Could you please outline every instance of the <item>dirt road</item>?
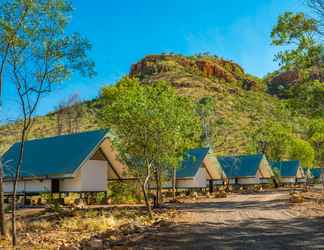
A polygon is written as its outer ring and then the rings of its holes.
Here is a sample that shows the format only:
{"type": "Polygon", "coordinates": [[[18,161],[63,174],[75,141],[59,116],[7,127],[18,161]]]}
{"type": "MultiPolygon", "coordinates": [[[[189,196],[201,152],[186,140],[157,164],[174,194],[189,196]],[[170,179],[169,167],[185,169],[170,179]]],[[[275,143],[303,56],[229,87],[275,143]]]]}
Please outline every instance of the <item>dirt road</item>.
{"type": "Polygon", "coordinates": [[[264,193],[249,195],[240,195],[234,194],[222,199],[203,199],[193,202],[187,202],[176,206],[181,215],[172,223],[166,223],[150,229],[135,245],[135,249],[241,249],[324,249],[324,210],[311,204],[292,205],[287,202],[289,197],[287,192],[264,192],[264,193]]]}

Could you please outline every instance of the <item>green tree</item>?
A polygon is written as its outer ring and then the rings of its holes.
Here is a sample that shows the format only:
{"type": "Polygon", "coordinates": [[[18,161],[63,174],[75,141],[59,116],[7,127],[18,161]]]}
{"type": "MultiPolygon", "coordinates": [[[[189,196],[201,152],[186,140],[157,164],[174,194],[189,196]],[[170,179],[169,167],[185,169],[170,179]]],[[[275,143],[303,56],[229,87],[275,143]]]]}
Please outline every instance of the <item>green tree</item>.
{"type": "Polygon", "coordinates": [[[315,150],[315,159],[317,163],[321,166],[324,165],[324,120],[322,119],[313,119],[310,124],[309,128],[307,132],[308,139],[312,144],[315,150]]]}
{"type": "Polygon", "coordinates": [[[201,120],[202,134],[201,138],[202,142],[202,145],[205,146],[211,147],[213,143],[211,140],[213,136],[212,133],[213,123],[214,105],[214,101],[213,97],[207,96],[209,97],[204,97],[199,100],[197,104],[197,111],[199,115],[201,120]]]}
{"type": "Polygon", "coordinates": [[[308,7],[313,11],[315,18],[316,19],[318,23],[318,27],[317,31],[320,35],[322,38],[324,35],[324,0],[308,0],[307,3],[308,3],[308,7]]]}
{"type": "Polygon", "coordinates": [[[316,65],[321,66],[321,53],[323,49],[321,45],[315,40],[315,33],[317,29],[317,21],[312,18],[307,18],[304,13],[300,12],[300,13],[285,12],[283,15],[279,16],[278,21],[271,32],[272,44],[278,46],[288,46],[290,49],[285,50],[278,53],[275,58],[284,69],[293,69],[304,70],[316,65]]]}
{"type": "Polygon", "coordinates": [[[291,137],[291,131],[282,125],[277,123],[268,122],[256,130],[252,137],[254,146],[257,152],[265,154],[268,159],[273,160],[281,160],[287,157],[289,149],[291,137]]]}
{"type": "MultiPolygon", "coordinates": [[[[318,38],[318,33],[321,23],[320,21],[313,18],[306,17],[302,12],[298,13],[286,12],[278,18],[278,22],[274,27],[271,34],[272,44],[278,46],[284,46],[288,49],[282,51],[277,54],[275,58],[281,65],[281,71],[290,70],[299,75],[295,84],[291,84],[285,90],[285,94],[289,99],[289,103],[292,107],[310,117],[323,117],[324,113],[323,99],[324,97],[324,87],[323,83],[324,77],[324,46],[318,38]]],[[[319,10],[323,7],[322,0],[310,0],[309,3],[312,7],[319,10]]]]}
{"type": "Polygon", "coordinates": [[[9,83],[16,87],[18,102],[22,111],[22,116],[19,154],[17,164],[13,178],[12,217],[12,243],[15,247],[17,243],[16,232],[16,194],[17,184],[20,177],[21,168],[24,152],[24,145],[33,122],[33,117],[38,106],[40,100],[43,95],[52,91],[54,85],[67,79],[76,71],[80,72],[82,76],[92,76],[94,73],[93,69],[94,63],[88,59],[87,53],[91,47],[88,41],[76,33],[69,35],[66,34],[65,30],[69,22],[72,6],[70,2],[66,0],[13,0],[1,2],[0,7],[0,76],[2,85],[9,83]]]}
{"type": "Polygon", "coordinates": [[[162,168],[174,168],[179,165],[180,160],[184,150],[196,144],[200,133],[199,118],[195,111],[194,103],[189,98],[177,96],[175,90],[167,84],[162,82],[151,85],[143,85],[136,79],[131,79],[126,77],[119,81],[116,86],[103,88],[102,94],[105,99],[106,106],[103,110],[102,117],[105,126],[111,126],[116,137],[114,142],[120,154],[121,159],[129,166],[129,174],[134,175],[140,183],[148,211],[151,217],[151,208],[148,197],[148,184],[154,171],[158,168],[159,173],[163,173],[162,168]]]}
{"type": "Polygon", "coordinates": [[[311,144],[308,142],[299,138],[292,138],[290,143],[289,154],[289,159],[300,160],[302,166],[308,167],[312,166],[314,162],[315,154],[314,150],[311,144]]]}
{"type": "Polygon", "coordinates": [[[316,118],[316,117],[320,118],[324,117],[324,83],[317,80],[315,81],[309,81],[303,82],[291,90],[293,99],[292,97],[288,102],[291,107],[306,115],[310,117],[316,118]]]}

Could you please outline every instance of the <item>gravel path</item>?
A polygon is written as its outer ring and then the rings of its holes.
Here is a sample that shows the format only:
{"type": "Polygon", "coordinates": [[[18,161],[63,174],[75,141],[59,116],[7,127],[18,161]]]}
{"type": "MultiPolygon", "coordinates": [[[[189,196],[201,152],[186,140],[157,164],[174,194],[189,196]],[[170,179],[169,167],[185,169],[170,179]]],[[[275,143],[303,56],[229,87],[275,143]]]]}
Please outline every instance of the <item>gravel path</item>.
{"type": "Polygon", "coordinates": [[[146,232],[143,238],[135,244],[135,249],[250,249],[324,249],[324,210],[316,208],[311,203],[306,203],[299,205],[289,205],[288,200],[289,197],[287,192],[266,192],[258,194],[242,195],[234,194],[222,199],[200,199],[194,202],[188,202],[177,205],[177,210],[181,213],[173,223],[165,223],[146,232]]]}

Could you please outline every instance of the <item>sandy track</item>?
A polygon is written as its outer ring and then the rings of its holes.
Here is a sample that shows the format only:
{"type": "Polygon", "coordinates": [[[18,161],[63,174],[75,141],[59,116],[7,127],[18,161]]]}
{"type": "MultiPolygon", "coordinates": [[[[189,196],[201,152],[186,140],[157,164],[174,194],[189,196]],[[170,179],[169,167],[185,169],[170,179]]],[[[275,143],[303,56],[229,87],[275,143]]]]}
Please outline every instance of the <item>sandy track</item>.
{"type": "Polygon", "coordinates": [[[195,202],[188,202],[176,206],[180,216],[172,223],[166,224],[152,229],[144,235],[144,239],[136,243],[135,249],[142,249],[146,248],[151,249],[324,249],[324,210],[313,208],[310,204],[296,205],[289,205],[288,200],[289,197],[287,192],[267,192],[263,193],[250,195],[240,195],[234,194],[222,199],[201,199],[195,202]]]}

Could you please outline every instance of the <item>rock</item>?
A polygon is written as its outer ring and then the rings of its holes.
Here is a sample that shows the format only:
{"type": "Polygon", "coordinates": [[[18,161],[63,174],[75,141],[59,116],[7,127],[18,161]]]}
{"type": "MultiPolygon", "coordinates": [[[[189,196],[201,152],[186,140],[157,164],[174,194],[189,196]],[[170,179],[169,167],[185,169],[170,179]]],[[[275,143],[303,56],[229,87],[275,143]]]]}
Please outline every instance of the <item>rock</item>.
{"type": "MultiPolygon", "coordinates": [[[[166,54],[160,55],[148,55],[138,62],[132,65],[129,75],[131,77],[136,77],[140,79],[144,79],[148,76],[155,76],[162,73],[179,72],[186,74],[193,74],[193,72],[198,75],[214,80],[216,79],[222,82],[234,83],[235,82],[241,82],[244,89],[249,90],[256,89],[258,84],[254,79],[245,74],[244,70],[237,64],[231,61],[222,59],[215,56],[203,56],[187,57],[178,55],[166,54]]],[[[176,87],[181,87],[182,83],[176,82],[171,83],[176,87]]],[[[198,85],[202,83],[199,81],[195,84],[192,80],[191,84],[199,86],[198,85]]],[[[188,84],[187,82],[183,84],[188,84]]]]}
{"type": "Polygon", "coordinates": [[[300,77],[298,72],[294,70],[284,72],[280,73],[272,78],[269,83],[268,87],[270,94],[276,95],[277,96],[281,98],[286,98],[287,96],[287,90],[292,86],[293,86],[297,85],[300,80],[300,77]]]}
{"type": "Polygon", "coordinates": [[[103,241],[100,239],[95,239],[91,240],[88,244],[91,248],[95,249],[99,249],[103,248],[103,241]]]}
{"type": "Polygon", "coordinates": [[[196,192],[192,192],[194,193],[191,193],[190,197],[191,195],[191,198],[196,199],[198,198],[198,193],[196,192]]]}
{"type": "Polygon", "coordinates": [[[293,203],[303,203],[304,201],[304,196],[300,194],[294,194],[290,197],[289,201],[293,203]]]}
{"type": "Polygon", "coordinates": [[[81,249],[84,250],[102,250],[104,249],[104,245],[103,240],[99,239],[92,239],[88,241],[84,243],[83,242],[81,249]]]}
{"type": "Polygon", "coordinates": [[[224,191],[220,191],[214,194],[215,199],[216,198],[226,198],[227,197],[227,193],[224,191]]]}

